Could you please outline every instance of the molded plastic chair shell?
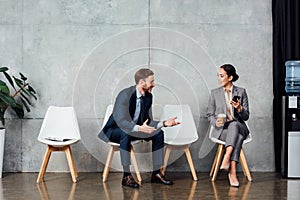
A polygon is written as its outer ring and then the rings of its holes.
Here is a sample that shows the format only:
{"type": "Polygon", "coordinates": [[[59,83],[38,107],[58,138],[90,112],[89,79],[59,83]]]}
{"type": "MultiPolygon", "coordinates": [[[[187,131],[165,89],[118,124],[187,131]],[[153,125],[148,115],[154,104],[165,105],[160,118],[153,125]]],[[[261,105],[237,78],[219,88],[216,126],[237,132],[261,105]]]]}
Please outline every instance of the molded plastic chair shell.
{"type": "Polygon", "coordinates": [[[58,147],[59,146],[64,146],[72,144],[77,142],[81,139],[80,134],[78,123],[75,111],[73,107],[64,107],[50,106],[47,111],[38,137],[38,141],[45,144],[58,147]],[[56,141],[48,139],[46,138],[56,138],[59,140],[66,140],[64,141],[56,141]]]}
{"type": "Polygon", "coordinates": [[[42,124],[38,138],[38,141],[47,145],[47,148],[39,174],[37,179],[37,183],[43,182],[44,175],[52,152],[62,151],[66,153],[67,159],[71,174],[73,182],[77,182],[78,173],[77,173],[75,164],[70,145],[76,143],[81,139],[80,134],[79,128],[75,111],[73,107],[64,107],[50,106],[47,110],[45,117],[42,124]]]}
{"type": "Polygon", "coordinates": [[[164,110],[160,120],[164,120],[177,116],[177,121],[182,122],[179,125],[172,127],[163,128],[165,137],[164,139],[166,144],[177,145],[186,145],[191,144],[196,141],[198,140],[198,135],[193,116],[190,108],[189,105],[170,105],[168,104],[164,106],[164,110]]]}
{"type": "Polygon", "coordinates": [[[198,135],[193,116],[189,105],[168,105],[168,104],[164,106],[163,113],[161,117],[161,121],[174,117],[177,117],[177,121],[181,122],[181,124],[171,127],[167,127],[163,128],[164,132],[164,137],[165,141],[164,141],[167,145],[165,153],[164,164],[162,168],[162,173],[164,174],[166,169],[171,150],[173,149],[177,150],[178,149],[183,149],[186,155],[191,171],[194,180],[196,181],[197,177],[196,173],[189,148],[189,144],[190,145],[198,139],[198,135]]]}

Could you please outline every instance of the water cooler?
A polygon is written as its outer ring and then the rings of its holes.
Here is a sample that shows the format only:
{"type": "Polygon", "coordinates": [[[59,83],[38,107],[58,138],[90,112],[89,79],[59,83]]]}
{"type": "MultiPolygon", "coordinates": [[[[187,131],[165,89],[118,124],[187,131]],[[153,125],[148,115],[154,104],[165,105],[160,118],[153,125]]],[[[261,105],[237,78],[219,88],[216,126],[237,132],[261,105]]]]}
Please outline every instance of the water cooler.
{"type": "Polygon", "coordinates": [[[287,95],[283,97],[282,102],[282,136],[281,159],[281,172],[284,177],[289,178],[300,178],[300,61],[288,61],[284,64],[286,64],[286,87],[285,87],[287,95]]]}
{"type": "Polygon", "coordinates": [[[282,125],[283,128],[282,133],[282,147],[281,152],[282,156],[281,169],[282,175],[287,178],[295,178],[300,177],[300,96],[284,96],[282,100],[283,104],[282,105],[282,112],[283,116],[282,125]]]}

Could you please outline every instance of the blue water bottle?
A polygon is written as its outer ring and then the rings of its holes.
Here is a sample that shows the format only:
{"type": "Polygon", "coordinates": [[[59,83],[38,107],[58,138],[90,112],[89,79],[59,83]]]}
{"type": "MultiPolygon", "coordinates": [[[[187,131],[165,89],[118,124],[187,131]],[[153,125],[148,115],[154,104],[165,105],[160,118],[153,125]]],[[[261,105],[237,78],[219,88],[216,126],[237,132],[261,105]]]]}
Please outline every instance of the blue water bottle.
{"type": "Polygon", "coordinates": [[[300,60],[294,60],[292,61],[286,61],[285,65],[286,67],[286,74],[285,83],[286,81],[285,89],[288,95],[300,95],[300,60]]]}

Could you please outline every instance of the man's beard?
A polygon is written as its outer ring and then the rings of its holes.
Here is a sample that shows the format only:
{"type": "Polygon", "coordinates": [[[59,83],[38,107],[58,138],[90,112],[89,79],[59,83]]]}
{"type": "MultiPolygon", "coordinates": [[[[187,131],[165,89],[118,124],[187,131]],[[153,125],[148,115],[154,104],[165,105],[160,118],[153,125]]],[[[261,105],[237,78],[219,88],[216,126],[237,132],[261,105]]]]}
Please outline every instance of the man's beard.
{"type": "Polygon", "coordinates": [[[146,92],[151,93],[153,88],[152,86],[148,87],[147,86],[143,87],[143,90],[146,92]]]}

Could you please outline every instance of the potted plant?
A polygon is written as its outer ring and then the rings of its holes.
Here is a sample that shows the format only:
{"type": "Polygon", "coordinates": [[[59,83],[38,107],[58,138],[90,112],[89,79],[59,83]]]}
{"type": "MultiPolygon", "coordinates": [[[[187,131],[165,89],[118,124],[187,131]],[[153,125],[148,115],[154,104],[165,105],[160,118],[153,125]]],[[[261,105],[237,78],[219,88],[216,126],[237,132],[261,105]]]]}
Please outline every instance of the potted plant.
{"type": "Polygon", "coordinates": [[[3,159],[4,151],[5,129],[5,113],[9,107],[12,109],[19,118],[24,118],[24,107],[27,112],[30,112],[31,100],[33,97],[37,101],[36,92],[27,81],[27,77],[20,73],[19,72],[20,78],[16,78],[15,76],[11,76],[7,73],[8,69],[7,67],[0,67],[0,73],[4,74],[0,78],[0,178],[2,177],[2,173],[3,159]],[[5,76],[6,81],[2,80],[5,76]],[[10,87],[6,84],[9,83],[10,87]]]}

